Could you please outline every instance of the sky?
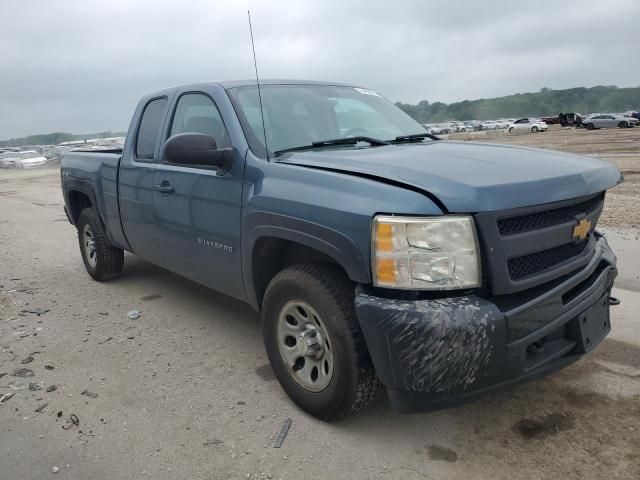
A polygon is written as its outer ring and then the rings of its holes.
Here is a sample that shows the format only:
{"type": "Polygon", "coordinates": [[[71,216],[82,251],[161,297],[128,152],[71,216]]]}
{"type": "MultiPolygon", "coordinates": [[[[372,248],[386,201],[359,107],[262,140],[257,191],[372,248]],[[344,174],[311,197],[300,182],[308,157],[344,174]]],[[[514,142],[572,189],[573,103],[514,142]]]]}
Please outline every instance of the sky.
{"type": "Polygon", "coordinates": [[[599,85],[640,86],[640,0],[513,1],[359,0],[293,0],[289,1],[215,0],[0,0],[0,139],[57,131],[77,133],[126,130],[136,103],[141,95],[170,86],[201,81],[252,78],[254,74],[246,9],[251,9],[259,71],[262,78],[288,78],[338,81],[371,88],[393,101],[416,103],[421,100],[449,102],[540,90],[543,86],[555,89],[599,85]]]}

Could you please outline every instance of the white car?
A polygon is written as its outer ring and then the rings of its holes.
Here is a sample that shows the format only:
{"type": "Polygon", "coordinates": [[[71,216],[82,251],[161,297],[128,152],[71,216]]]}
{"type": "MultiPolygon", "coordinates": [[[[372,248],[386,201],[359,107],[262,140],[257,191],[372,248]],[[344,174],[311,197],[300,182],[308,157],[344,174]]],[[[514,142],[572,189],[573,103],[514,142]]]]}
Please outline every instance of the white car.
{"type": "Polygon", "coordinates": [[[618,114],[592,114],[583,120],[582,124],[586,129],[590,130],[602,128],[629,128],[638,126],[639,120],[632,117],[628,117],[618,114]]]}
{"type": "Polygon", "coordinates": [[[483,130],[496,130],[498,127],[497,123],[493,121],[484,121],[483,123],[482,121],[481,128],[483,130]]]}
{"type": "Polygon", "coordinates": [[[443,133],[443,129],[440,127],[436,125],[423,124],[428,133],[435,135],[443,133]]]}
{"type": "Polygon", "coordinates": [[[23,169],[35,168],[46,164],[47,160],[42,154],[34,150],[26,151],[18,152],[19,156],[16,161],[16,167],[23,169]]]}
{"type": "Polygon", "coordinates": [[[19,159],[19,152],[8,151],[3,153],[0,157],[0,168],[15,168],[16,164],[19,159]]]}
{"type": "Polygon", "coordinates": [[[470,129],[464,123],[460,122],[449,122],[448,124],[448,128],[453,132],[459,133],[462,132],[466,132],[470,129]]]}
{"type": "Polygon", "coordinates": [[[507,120],[503,119],[498,119],[500,120],[495,121],[497,128],[504,129],[508,128],[510,125],[512,123],[507,120]]]}
{"type": "Polygon", "coordinates": [[[509,126],[508,131],[509,133],[513,133],[516,131],[524,131],[526,130],[532,133],[536,133],[542,131],[546,131],[548,127],[545,122],[537,119],[529,118],[523,118],[518,120],[517,120],[509,126]]]}

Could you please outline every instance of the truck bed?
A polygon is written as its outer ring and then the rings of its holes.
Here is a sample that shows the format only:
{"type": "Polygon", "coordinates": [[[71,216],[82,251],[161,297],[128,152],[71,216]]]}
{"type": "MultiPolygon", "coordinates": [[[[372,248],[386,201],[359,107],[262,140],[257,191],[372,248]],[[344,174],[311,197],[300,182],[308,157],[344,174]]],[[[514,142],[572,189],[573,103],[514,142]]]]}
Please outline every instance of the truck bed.
{"type": "MultiPolygon", "coordinates": [[[[107,235],[112,244],[126,247],[126,242],[120,219],[118,195],[118,169],[120,162],[122,150],[117,148],[110,150],[89,150],[85,151],[77,150],[66,153],[62,156],[61,167],[62,187],[65,198],[72,187],[86,194],[100,215],[106,228],[107,235]]],[[[73,220],[73,212],[68,212],[73,220]]]]}

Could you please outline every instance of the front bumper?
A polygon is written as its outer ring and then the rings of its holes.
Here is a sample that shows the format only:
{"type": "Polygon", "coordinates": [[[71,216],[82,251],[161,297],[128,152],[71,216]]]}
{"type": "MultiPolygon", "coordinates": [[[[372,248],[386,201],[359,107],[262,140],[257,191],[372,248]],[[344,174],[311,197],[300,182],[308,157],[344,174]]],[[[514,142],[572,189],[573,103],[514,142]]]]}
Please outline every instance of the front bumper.
{"type": "Polygon", "coordinates": [[[355,302],[356,311],[377,375],[387,388],[392,405],[396,411],[407,413],[428,411],[455,405],[479,394],[537,377],[568,365],[593,348],[609,333],[609,295],[617,274],[616,259],[604,237],[598,237],[593,257],[586,267],[575,273],[531,290],[497,297],[471,295],[434,299],[408,300],[379,296],[377,292],[362,286],[358,287],[355,302]]]}

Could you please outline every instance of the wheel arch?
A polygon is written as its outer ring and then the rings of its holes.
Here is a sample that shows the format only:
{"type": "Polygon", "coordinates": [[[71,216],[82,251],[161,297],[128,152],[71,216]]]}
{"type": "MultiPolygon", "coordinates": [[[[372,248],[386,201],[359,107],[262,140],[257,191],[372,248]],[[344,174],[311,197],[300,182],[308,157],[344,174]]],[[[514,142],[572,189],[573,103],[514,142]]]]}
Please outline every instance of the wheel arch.
{"type": "Polygon", "coordinates": [[[298,228],[285,227],[275,224],[255,227],[245,241],[243,250],[246,254],[243,264],[243,276],[248,299],[250,303],[256,310],[260,310],[264,294],[270,281],[278,272],[287,267],[299,263],[314,263],[321,262],[335,264],[353,281],[367,284],[370,280],[369,262],[363,259],[360,251],[353,241],[339,232],[302,220],[297,220],[298,228]]]}
{"type": "MultiPolygon", "coordinates": [[[[75,182],[72,184],[68,185],[66,190],[68,211],[68,215],[74,226],[76,226],[80,215],[83,209],[92,207],[97,208],[96,198],[92,188],[84,183],[79,182],[75,182]]],[[[99,212],[98,211],[100,218],[104,226],[104,222],[99,212]]]]}

